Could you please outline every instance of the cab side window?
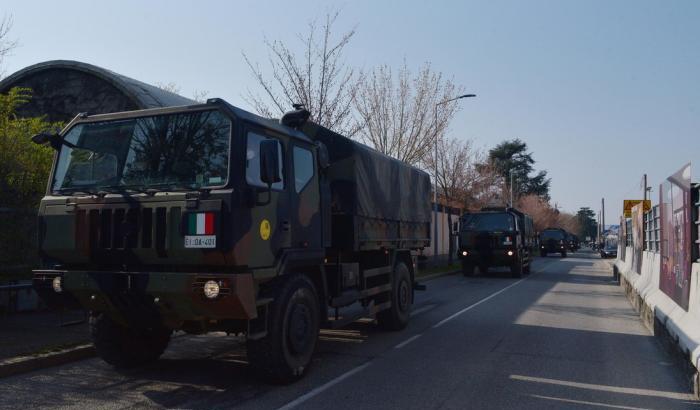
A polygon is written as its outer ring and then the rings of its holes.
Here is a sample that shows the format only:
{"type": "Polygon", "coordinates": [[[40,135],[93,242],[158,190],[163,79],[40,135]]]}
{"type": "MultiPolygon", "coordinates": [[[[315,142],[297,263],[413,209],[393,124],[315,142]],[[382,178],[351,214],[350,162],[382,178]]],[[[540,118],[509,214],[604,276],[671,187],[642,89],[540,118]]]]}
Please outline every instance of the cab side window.
{"type": "Polygon", "coordinates": [[[314,159],[311,151],[302,147],[294,146],[293,149],[293,157],[295,185],[295,190],[298,194],[302,191],[313,177],[314,173],[314,159]]]}
{"type": "MultiPolygon", "coordinates": [[[[269,138],[262,135],[251,132],[247,133],[246,164],[246,180],[249,185],[261,187],[268,187],[260,178],[260,143],[264,140],[269,138]]],[[[284,178],[285,173],[284,166],[284,157],[282,147],[282,143],[279,146],[279,161],[280,177],[281,181],[276,183],[272,184],[272,188],[278,190],[284,190],[284,178]]]]}

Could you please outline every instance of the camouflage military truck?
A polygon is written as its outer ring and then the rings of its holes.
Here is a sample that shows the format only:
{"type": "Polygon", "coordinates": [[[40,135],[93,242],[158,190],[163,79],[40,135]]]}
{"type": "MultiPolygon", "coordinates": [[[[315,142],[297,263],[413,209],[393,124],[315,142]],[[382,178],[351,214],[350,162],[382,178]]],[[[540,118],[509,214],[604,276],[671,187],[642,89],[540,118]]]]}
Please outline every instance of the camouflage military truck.
{"type": "Polygon", "coordinates": [[[430,182],[427,174],[308,121],[309,112],[300,107],[275,121],[259,117],[215,98],[205,104],[91,116],[79,115],[58,134],[42,134],[32,137],[35,143],[51,145],[57,151],[48,187],[39,209],[39,243],[43,267],[34,271],[34,287],[49,303],[88,308],[92,339],[101,358],[117,367],[131,367],[159,358],[175,329],[197,334],[214,330],[246,335],[249,362],[256,373],[272,381],[290,382],[302,376],[309,366],[320,327],[340,327],[361,317],[375,317],[382,327],[397,330],[407,326],[413,297],[415,252],[430,244],[430,182]]]}
{"type": "Polygon", "coordinates": [[[531,249],[534,244],[534,235],[533,222],[530,216],[514,208],[490,208],[484,208],[479,212],[468,212],[463,215],[460,221],[459,242],[459,253],[462,265],[462,271],[465,276],[473,275],[475,266],[478,266],[481,273],[486,273],[490,267],[497,267],[504,266],[510,268],[513,277],[520,277],[525,273],[529,273],[532,258],[531,249]]]}

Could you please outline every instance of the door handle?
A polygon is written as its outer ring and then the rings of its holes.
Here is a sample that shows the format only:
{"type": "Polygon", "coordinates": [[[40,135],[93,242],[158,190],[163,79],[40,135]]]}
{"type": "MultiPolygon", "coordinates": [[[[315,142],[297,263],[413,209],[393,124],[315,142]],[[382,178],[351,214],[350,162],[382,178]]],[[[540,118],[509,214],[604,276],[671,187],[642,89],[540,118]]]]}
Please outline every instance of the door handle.
{"type": "Polygon", "coordinates": [[[290,221],[286,220],[283,220],[281,224],[283,232],[284,231],[289,231],[291,227],[290,221]]]}

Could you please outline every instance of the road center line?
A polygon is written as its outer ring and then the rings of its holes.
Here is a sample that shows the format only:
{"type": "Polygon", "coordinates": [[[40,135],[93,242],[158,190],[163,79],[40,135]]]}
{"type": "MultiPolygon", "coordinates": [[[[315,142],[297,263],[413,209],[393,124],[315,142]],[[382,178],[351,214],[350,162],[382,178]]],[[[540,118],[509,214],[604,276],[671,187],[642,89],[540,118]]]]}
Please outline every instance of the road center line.
{"type": "Polygon", "coordinates": [[[277,410],[287,410],[292,409],[298,406],[321,393],[346,379],[359,372],[371,365],[372,362],[370,361],[349,371],[326,383],[314,389],[292,401],[281,407],[277,410]]]}
{"type": "Polygon", "coordinates": [[[403,347],[420,337],[421,337],[421,334],[417,334],[398,344],[393,348],[395,349],[399,349],[403,347]]]}
{"type": "Polygon", "coordinates": [[[514,286],[522,282],[528,278],[523,278],[496,292],[467,307],[455,313],[439,322],[432,327],[437,328],[441,326],[445,323],[453,319],[466,312],[479,305],[504,292],[514,286]]]}

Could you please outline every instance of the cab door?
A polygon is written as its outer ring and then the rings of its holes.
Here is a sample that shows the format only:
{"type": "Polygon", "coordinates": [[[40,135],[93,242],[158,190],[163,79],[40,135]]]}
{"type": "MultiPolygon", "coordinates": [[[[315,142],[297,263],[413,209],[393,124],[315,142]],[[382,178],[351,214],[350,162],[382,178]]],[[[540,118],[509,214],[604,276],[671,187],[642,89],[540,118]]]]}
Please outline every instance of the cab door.
{"type": "Polygon", "coordinates": [[[289,192],[289,138],[263,129],[250,128],[245,131],[246,150],[245,157],[245,176],[244,181],[251,193],[250,214],[250,221],[246,225],[248,230],[242,234],[243,242],[236,253],[239,263],[247,265],[251,268],[273,267],[285,248],[289,248],[291,244],[291,230],[289,192]],[[278,141],[279,181],[272,184],[270,188],[261,180],[261,142],[267,140],[278,141]]]}
{"type": "Polygon", "coordinates": [[[293,180],[289,182],[292,228],[292,247],[300,249],[311,249],[316,250],[322,248],[322,217],[320,210],[319,178],[317,160],[315,153],[315,147],[302,141],[294,141],[291,145],[291,173],[293,180]]]}

